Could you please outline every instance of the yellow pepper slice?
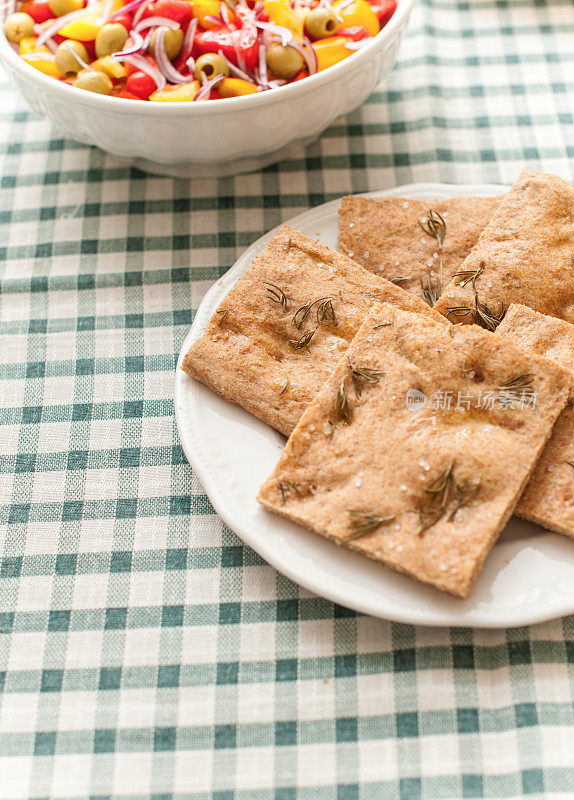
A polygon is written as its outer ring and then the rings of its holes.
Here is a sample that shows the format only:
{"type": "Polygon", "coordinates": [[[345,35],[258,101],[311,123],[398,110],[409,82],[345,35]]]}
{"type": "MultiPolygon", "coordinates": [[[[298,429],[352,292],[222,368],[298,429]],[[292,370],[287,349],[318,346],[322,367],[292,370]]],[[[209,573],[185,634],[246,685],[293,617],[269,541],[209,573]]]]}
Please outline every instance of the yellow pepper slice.
{"type": "Polygon", "coordinates": [[[36,53],[31,53],[23,54],[22,57],[26,62],[44,74],[54,78],[59,78],[60,74],[52,57],[50,58],[44,57],[44,53],[40,51],[36,53]]]}
{"type": "MultiPolygon", "coordinates": [[[[209,30],[217,27],[216,23],[210,20],[204,19],[208,16],[212,16],[219,17],[220,7],[220,0],[194,0],[193,5],[193,16],[198,19],[200,26],[204,29],[209,30]]],[[[229,10],[229,16],[230,22],[234,23],[235,16],[231,10],[229,10]]]]}
{"type": "Polygon", "coordinates": [[[192,81],[192,82],[175,86],[168,85],[163,89],[157,90],[150,95],[149,100],[155,102],[187,102],[192,101],[199,90],[200,86],[198,81],[192,81]]]}
{"type": "Polygon", "coordinates": [[[354,0],[350,5],[345,5],[346,0],[335,0],[332,4],[333,11],[343,19],[341,27],[364,26],[371,36],[376,36],[380,30],[380,26],[378,18],[376,14],[367,0],[354,0]]]}
{"type": "Polygon", "coordinates": [[[39,49],[36,44],[37,40],[36,37],[26,37],[21,40],[19,46],[19,55],[22,56],[31,53],[45,53],[49,54],[50,50],[43,44],[39,49]]]}
{"type": "Polygon", "coordinates": [[[345,44],[351,40],[347,37],[341,36],[328,37],[318,40],[312,44],[312,46],[316,54],[318,65],[318,71],[324,70],[341,61],[352,54],[353,51],[345,47],[345,44]]]}
{"type": "Polygon", "coordinates": [[[290,29],[298,40],[302,40],[304,23],[306,12],[294,10],[291,6],[289,0],[265,0],[264,5],[264,9],[268,16],[270,21],[280,26],[290,29]]]}
{"type": "MultiPolygon", "coordinates": [[[[105,3],[104,0],[99,1],[83,9],[75,19],[60,29],[59,34],[62,36],[83,42],[94,41],[105,22],[102,18],[105,3]]],[[[114,0],[110,13],[120,10],[123,6],[122,0],[114,0]]]]}
{"type": "Polygon", "coordinates": [[[127,75],[127,70],[123,63],[120,62],[110,56],[105,56],[96,60],[91,63],[92,68],[105,74],[109,77],[118,80],[125,78],[127,75]]]}
{"type": "Polygon", "coordinates": [[[255,85],[247,81],[236,78],[226,78],[218,85],[217,90],[223,98],[227,98],[247,95],[257,93],[257,89],[255,85]]]}

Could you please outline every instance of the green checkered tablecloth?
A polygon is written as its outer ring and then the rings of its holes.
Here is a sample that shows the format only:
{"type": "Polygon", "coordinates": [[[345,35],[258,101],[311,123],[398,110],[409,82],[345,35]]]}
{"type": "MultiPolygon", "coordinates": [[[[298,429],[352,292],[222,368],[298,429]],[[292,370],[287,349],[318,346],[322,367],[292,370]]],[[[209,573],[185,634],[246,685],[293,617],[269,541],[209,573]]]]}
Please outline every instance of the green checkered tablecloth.
{"type": "Polygon", "coordinates": [[[338,195],[421,181],[510,183],[524,165],[574,178],[574,6],[570,0],[418,0],[395,70],[361,110],[338,122],[301,158],[245,177],[191,182],[153,177],[126,168],[99,152],[71,142],[30,112],[4,79],[0,87],[1,406],[0,415],[1,556],[0,591],[0,800],[408,800],[444,798],[574,798],[574,618],[506,632],[424,629],[367,618],[312,596],[267,566],[220,522],[181,450],[174,424],[173,389],[175,358],[203,294],[249,244],[274,225],[338,195]]]}

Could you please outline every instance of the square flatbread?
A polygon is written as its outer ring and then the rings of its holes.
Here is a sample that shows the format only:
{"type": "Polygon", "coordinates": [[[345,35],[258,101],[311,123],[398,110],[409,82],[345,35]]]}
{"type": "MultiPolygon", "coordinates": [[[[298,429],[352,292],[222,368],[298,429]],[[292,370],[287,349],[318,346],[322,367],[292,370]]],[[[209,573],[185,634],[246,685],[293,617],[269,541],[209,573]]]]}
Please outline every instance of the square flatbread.
{"type": "Polygon", "coordinates": [[[361,325],[373,301],[386,301],[444,322],[444,318],[422,301],[387,281],[366,271],[350,259],[283,225],[263,252],[257,257],[225,298],[208,325],[206,331],[185,356],[182,367],[191,376],[201,381],[229,401],[238,404],[284,434],[289,435],[305,408],[321,387],[361,325]]]}
{"type": "Polygon", "coordinates": [[[460,270],[437,303],[436,308],[453,322],[476,322],[493,331],[511,303],[519,303],[551,316],[574,322],[574,186],[555,176],[524,170],[510,191],[503,199],[460,270]]]}
{"type": "Polygon", "coordinates": [[[432,287],[439,290],[448,284],[476,243],[482,231],[500,202],[501,197],[459,197],[443,201],[431,202],[400,198],[386,198],[376,199],[359,196],[343,197],[340,209],[339,248],[367,269],[390,280],[397,280],[402,288],[421,297],[430,277],[432,287]],[[419,223],[425,224],[430,209],[441,215],[447,227],[441,255],[436,238],[423,231],[419,223]]]}
{"type": "MultiPolygon", "coordinates": [[[[551,437],[538,461],[528,484],[514,512],[522,517],[540,524],[549,529],[574,538],[574,406],[568,405],[562,412],[555,425],[551,437]]],[[[570,370],[574,370],[574,325],[539,313],[521,305],[512,305],[496,332],[528,351],[551,360],[570,370]]]]}
{"type": "Polygon", "coordinates": [[[271,477],[263,484],[258,499],[267,509],[307,527],[325,537],[458,597],[467,597],[484,560],[512,512],[567,397],[568,374],[553,363],[529,355],[516,346],[476,326],[445,327],[431,319],[384,305],[373,308],[354,341],[297,425],[271,477]],[[519,377],[524,385],[518,393],[519,377]]]}

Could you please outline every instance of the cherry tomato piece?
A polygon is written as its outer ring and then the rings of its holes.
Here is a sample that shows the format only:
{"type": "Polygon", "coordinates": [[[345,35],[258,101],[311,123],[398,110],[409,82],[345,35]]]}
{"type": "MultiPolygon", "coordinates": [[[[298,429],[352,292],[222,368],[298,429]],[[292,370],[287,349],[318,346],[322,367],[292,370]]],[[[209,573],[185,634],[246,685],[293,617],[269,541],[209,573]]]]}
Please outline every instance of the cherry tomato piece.
{"type": "Polygon", "coordinates": [[[152,93],[156,90],[157,86],[153,78],[143,71],[137,71],[128,76],[126,83],[126,90],[130,93],[135,95],[141,99],[147,100],[152,93]]]}
{"type": "Polygon", "coordinates": [[[397,3],[396,0],[374,0],[370,3],[372,8],[379,20],[381,28],[388,22],[394,13],[397,7],[397,3]]]}
{"type": "Polygon", "coordinates": [[[54,18],[54,13],[50,10],[49,0],[32,0],[27,4],[26,13],[33,18],[36,23],[40,24],[54,18]]]}
{"type": "Polygon", "coordinates": [[[118,23],[123,25],[129,33],[132,25],[132,15],[128,13],[123,13],[114,16],[112,20],[111,19],[112,23],[118,23]]]}

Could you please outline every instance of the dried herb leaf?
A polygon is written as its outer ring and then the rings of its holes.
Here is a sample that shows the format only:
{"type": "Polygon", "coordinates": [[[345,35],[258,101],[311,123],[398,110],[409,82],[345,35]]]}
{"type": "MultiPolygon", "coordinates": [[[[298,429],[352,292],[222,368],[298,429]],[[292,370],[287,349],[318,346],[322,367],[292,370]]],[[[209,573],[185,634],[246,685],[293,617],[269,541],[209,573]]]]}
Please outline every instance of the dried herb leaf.
{"type": "Polygon", "coordinates": [[[289,344],[297,351],[304,349],[307,349],[310,353],[308,345],[316,332],[316,328],[304,334],[297,340],[289,340],[289,344]]]}
{"type": "Polygon", "coordinates": [[[310,314],[314,306],[318,305],[316,316],[318,323],[328,318],[336,324],[333,302],[334,298],[327,296],[314,300],[310,300],[298,309],[293,316],[293,323],[296,328],[300,330],[310,314]]]}
{"type": "Polygon", "coordinates": [[[298,496],[302,496],[302,493],[296,484],[286,481],[277,480],[277,486],[280,491],[282,496],[282,501],[284,505],[288,496],[292,493],[298,496]]]}
{"type": "Polygon", "coordinates": [[[454,489],[455,493],[455,505],[448,519],[452,522],[458,510],[463,507],[479,492],[481,485],[481,480],[476,480],[474,481],[466,481],[461,484],[455,483],[454,489]]]}
{"type": "Polygon", "coordinates": [[[439,276],[432,276],[429,270],[429,272],[422,276],[420,280],[423,298],[430,307],[434,307],[440,297],[441,291],[441,284],[439,276]]]}
{"type": "Polygon", "coordinates": [[[290,384],[290,382],[288,379],[286,382],[279,393],[279,396],[282,396],[288,388],[290,384]]]}
{"type": "Polygon", "coordinates": [[[221,314],[221,316],[218,323],[218,326],[220,326],[227,315],[229,310],[225,309],[219,309],[214,313],[221,314]]]}
{"type": "Polygon", "coordinates": [[[505,312],[503,303],[501,303],[501,309],[499,314],[497,314],[488,307],[487,304],[480,301],[477,293],[475,293],[475,319],[478,324],[490,331],[495,331],[498,326],[505,316],[505,312]]]}
{"type": "Polygon", "coordinates": [[[283,249],[285,252],[289,252],[290,248],[291,250],[292,242],[292,238],[290,237],[287,242],[283,245],[283,249]]]}
{"type": "Polygon", "coordinates": [[[446,470],[437,477],[429,486],[424,489],[425,493],[435,495],[440,498],[440,504],[442,509],[446,508],[448,500],[448,495],[452,481],[454,461],[451,461],[446,470]]]}
{"type": "Polygon", "coordinates": [[[392,326],[392,323],[390,322],[386,322],[388,323],[382,323],[377,325],[373,327],[373,330],[375,330],[386,327],[392,326]]]}
{"type": "Polygon", "coordinates": [[[519,398],[525,395],[531,396],[535,393],[533,381],[534,379],[534,374],[526,373],[512,379],[501,386],[499,388],[500,393],[511,396],[512,397],[519,398]]]}
{"type": "Polygon", "coordinates": [[[467,284],[472,282],[473,289],[475,289],[475,282],[478,277],[484,270],[484,266],[482,265],[476,270],[458,270],[453,277],[453,283],[464,288],[467,284]]]}
{"type": "Polygon", "coordinates": [[[421,508],[418,510],[419,518],[419,522],[416,531],[415,530],[416,535],[420,535],[425,531],[436,524],[444,514],[444,510],[442,508],[434,509],[425,509],[421,508]]]}
{"type": "Polygon", "coordinates": [[[348,541],[360,538],[373,532],[383,525],[387,524],[396,518],[394,515],[380,516],[376,514],[349,509],[348,512],[351,517],[351,532],[345,537],[348,541]]]}
{"type": "Polygon", "coordinates": [[[425,233],[435,239],[436,239],[439,249],[442,249],[447,232],[447,226],[443,217],[437,212],[431,209],[429,209],[426,219],[422,222],[419,218],[419,225],[425,233]]]}
{"type": "Polygon", "coordinates": [[[336,407],[338,415],[348,424],[350,424],[352,419],[352,413],[349,405],[347,391],[343,380],[338,390],[336,398],[336,407]]]}
{"type": "Polygon", "coordinates": [[[382,370],[378,370],[366,367],[355,365],[348,358],[348,364],[356,396],[359,398],[363,389],[365,384],[373,384],[379,382],[381,376],[385,374],[382,370]]]}
{"type": "Polygon", "coordinates": [[[400,276],[402,277],[398,277],[390,279],[390,282],[396,285],[398,285],[404,282],[409,280],[409,276],[400,276]]]}
{"type": "Polygon", "coordinates": [[[282,289],[277,285],[267,281],[263,281],[263,283],[267,289],[269,299],[279,304],[286,310],[288,309],[288,299],[286,295],[282,289]]]}
{"type": "Polygon", "coordinates": [[[332,322],[335,326],[337,325],[333,303],[332,298],[327,298],[320,303],[317,308],[316,314],[317,322],[319,323],[322,321],[328,320],[332,322]]]}

